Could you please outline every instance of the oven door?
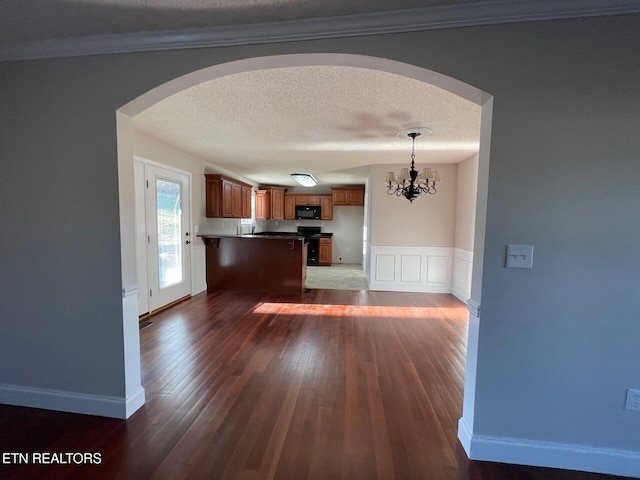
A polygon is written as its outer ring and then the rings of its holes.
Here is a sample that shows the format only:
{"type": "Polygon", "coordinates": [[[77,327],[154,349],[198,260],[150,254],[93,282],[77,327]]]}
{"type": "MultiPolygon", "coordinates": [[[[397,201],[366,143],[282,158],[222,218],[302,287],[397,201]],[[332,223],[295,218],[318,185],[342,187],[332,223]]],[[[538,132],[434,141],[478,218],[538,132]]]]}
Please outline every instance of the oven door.
{"type": "Polygon", "coordinates": [[[304,241],[306,241],[308,245],[307,256],[307,266],[315,266],[319,265],[319,242],[317,238],[308,238],[304,241]]]}

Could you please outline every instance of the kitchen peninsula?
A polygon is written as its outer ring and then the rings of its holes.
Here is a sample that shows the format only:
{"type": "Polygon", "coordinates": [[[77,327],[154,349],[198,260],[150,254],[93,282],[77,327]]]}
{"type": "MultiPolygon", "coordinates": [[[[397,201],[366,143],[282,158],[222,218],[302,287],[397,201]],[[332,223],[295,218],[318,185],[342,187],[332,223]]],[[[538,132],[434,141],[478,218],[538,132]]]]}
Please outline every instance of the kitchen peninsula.
{"type": "Polygon", "coordinates": [[[296,236],[245,235],[241,236],[230,236],[210,234],[200,234],[206,246],[206,277],[208,289],[248,290],[290,294],[304,294],[307,268],[307,245],[302,237],[296,236]]]}

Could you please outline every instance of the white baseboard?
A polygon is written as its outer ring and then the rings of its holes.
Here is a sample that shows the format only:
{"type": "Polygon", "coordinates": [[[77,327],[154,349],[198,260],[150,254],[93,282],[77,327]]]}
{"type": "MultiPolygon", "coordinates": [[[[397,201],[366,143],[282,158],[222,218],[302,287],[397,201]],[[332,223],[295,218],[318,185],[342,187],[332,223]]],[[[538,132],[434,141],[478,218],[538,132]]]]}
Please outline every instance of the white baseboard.
{"type": "MultiPolygon", "coordinates": [[[[138,387],[132,394],[128,396],[125,402],[125,419],[130,417],[134,413],[145,404],[146,395],[143,387],[138,387]]],[[[120,416],[116,418],[121,418],[120,416]]]]}
{"type": "Polygon", "coordinates": [[[512,438],[483,435],[473,435],[463,418],[459,420],[458,437],[469,458],[475,460],[546,467],[564,469],[640,478],[640,452],[625,451],[579,445],[536,441],[512,438]]]}
{"type": "Polygon", "coordinates": [[[144,404],[145,398],[145,391],[141,386],[127,398],[86,394],[73,392],[0,384],[0,403],[4,404],[84,414],[115,418],[126,419],[144,404]]]}
{"type": "Polygon", "coordinates": [[[466,453],[469,458],[471,458],[470,452],[471,448],[472,432],[464,417],[459,419],[458,426],[458,438],[466,453]]]}

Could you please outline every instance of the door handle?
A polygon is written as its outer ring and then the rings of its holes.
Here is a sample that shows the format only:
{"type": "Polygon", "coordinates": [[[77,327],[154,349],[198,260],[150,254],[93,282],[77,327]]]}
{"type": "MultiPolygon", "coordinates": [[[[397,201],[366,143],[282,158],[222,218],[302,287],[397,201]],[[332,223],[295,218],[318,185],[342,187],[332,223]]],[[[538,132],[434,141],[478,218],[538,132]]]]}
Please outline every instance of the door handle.
{"type": "Polygon", "coordinates": [[[189,245],[191,243],[188,239],[185,243],[187,245],[189,245]]]}

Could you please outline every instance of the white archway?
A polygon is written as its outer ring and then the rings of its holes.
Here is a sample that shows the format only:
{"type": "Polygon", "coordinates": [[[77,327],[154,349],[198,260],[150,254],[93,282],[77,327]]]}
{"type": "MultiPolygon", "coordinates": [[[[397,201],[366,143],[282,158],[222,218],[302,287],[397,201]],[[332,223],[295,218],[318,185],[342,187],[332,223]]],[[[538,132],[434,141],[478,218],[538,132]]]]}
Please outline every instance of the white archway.
{"type": "Polygon", "coordinates": [[[160,85],[123,106],[116,112],[117,126],[122,271],[125,359],[127,394],[140,389],[140,372],[139,335],[137,323],[137,294],[134,203],[133,168],[133,143],[132,118],[146,109],[171,95],[209,80],[243,72],[268,69],[307,66],[348,66],[381,71],[407,77],[436,86],[459,96],[481,107],[481,120],[473,265],[471,296],[468,303],[470,312],[463,417],[460,422],[459,436],[467,452],[473,429],[473,421],[480,298],[485,234],[491,125],[493,96],[456,79],[416,66],[383,58],[352,54],[318,53],[281,55],[249,58],[216,65],[192,72],[160,85]]]}

